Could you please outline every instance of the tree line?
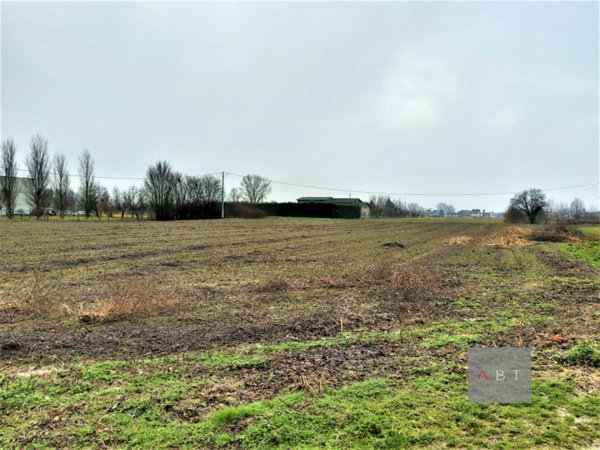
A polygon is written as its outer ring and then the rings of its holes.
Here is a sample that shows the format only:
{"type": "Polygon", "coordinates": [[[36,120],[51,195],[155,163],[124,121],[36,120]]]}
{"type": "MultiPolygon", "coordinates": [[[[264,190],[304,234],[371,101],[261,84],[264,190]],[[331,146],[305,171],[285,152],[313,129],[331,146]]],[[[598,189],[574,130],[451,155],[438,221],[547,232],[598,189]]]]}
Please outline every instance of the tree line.
{"type": "MultiPolygon", "coordinates": [[[[73,189],[65,155],[60,153],[50,156],[47,139],[38,133],[31,138],[25,165],[26,183],[21,188],[18,184],[17,148],[13,138],[3,140],[0,158],[0,208],[5,207],[8,217],[12,218],[15,213],[17,192],[23,188],[32,209],[30,214],[40,217],[53,207],[62,218],[70,209],[80,209],[86,217],[119,214],[123,219],[127,213],[138,219],[148,212],[157,220],[212,218],[220,216],[219,204],[224,194],[224,188],[220,180],[213,175],[189,176],[173,170],[167,161],[159,161],[149,167],[141,187],[133,186],[123,190],[115,187],[111,192],[99,183],[95,174],[95,162],[90,152],[85,148],[79,157],[78,168],[79,185],[77,191],[73,189]]],[[[268,179],[259,175],[248,174],[243,177],[239,187],[231,189],[229,200],[235,202],[261,203],[266,200],[271,191],[271,184],[268,179]]]]}
{"type": "Polygon", "coordinates": [[[456,213],[455,206],[444,203],[438,203],[435,209],[430,208],[426,208],[414,202],[410,203],[403,202],[399,199],[393,201],[389,196],[377,195],[372,195],[368,203],[371,211],[371,217],[411,217],[434,216],[445,217],[456,213]]]}
{"type": "MultiPolygon", "coordinates": [[[[160,161],[148,167],[142,186],[138,187],[134,185],[122,191],[115,187],[111,192],[99,183],[95,174],[95,162],[90,152],[84,148],[78,160],[79,186],[77,190],[72,189],[65,155],[61,152],[50,157],[47,139],[38,133],[31,137],[26,163],[25,193],[32,208],[30,214],[40,217],[51,207],[55,208],[62,218],[68,210],[79,208],[86,217],[119,214],[123,219],[127,213],[138,219],[148,213],[157,220],[204,219],[221,217],[220,203],[224,196],[224,188],[220,179],[212,175],[190,176],[174,170],[167,161],[160,161]]],[[[505,221],[537,223],[554,219],[572,218],[578,221],[586,214],[584,202],[576,197],[570,204],[558,203],[548,199],[540,189],[532,188],[514,195],[505,213],[505,221]]],[[[454,205],[439,202],[435,209],[427,209],[416,203],[407,203],[382,195],[370,197],[369,205],[372,217],[410,217],[455,215],[454,205]]],[[[15,214],[18,187],[17,147],[12,137],[2,141],[2,151],[0,157],[0,208],[5,207],[9,218],[15,214]]],[[[271,192],[271,183],[266,177],[248,174],[243,177],[239,186],[230,190],[227,200],[231,203],[263,203],[271,192]]]]}
{"type": "MultiPolygon", "coordinates": [[[[504,214],[504,221],[514,223],[528,223],[532,224],[546,222],[552,220],[571,220],[580,221],[586,214],[585,204],[581,199],[575,198],[569,203],[559,203],[546,197],[541,189],[532,188],[516,194],[511,200],[508,207],[504,214]]],[[[453,205],[439,202],[434,209],[424,207],[416,203],[406,203],[399,200],[393,200],[387,196],[371,196],[369,203],[372,217],[420,217],[425,216],[432,217],[436,216],[441,217],[468,214],[470,211],[456,211],[453,205]]]]}
{"type": "Polygon", "coordinates": [[[532,224],[546,222],[550,220],[565,220],[572,219],[576,221],[580,221],[586,213],[585,203],[580,198],[574,198],[570,204],[560,203],[547,199],[542,190],[535,188],[531,188],[515,195],[511,200],[504,217],[506,222],[514,223],[525,222],[532,224]]]}

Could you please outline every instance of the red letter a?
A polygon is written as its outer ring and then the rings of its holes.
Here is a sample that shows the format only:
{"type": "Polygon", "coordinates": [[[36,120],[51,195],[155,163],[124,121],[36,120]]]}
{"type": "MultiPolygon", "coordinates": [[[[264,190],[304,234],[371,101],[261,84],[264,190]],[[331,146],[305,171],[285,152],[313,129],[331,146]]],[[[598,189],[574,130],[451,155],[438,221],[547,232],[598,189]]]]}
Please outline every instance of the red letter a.
{"type": "Polygon", "coordinates": [[[481,370],[476,379],[477,380],[479,380],[482,376],[486,378],[485,379],[489,381],[489,379],[485,371],[483,370],[481,370]]]}

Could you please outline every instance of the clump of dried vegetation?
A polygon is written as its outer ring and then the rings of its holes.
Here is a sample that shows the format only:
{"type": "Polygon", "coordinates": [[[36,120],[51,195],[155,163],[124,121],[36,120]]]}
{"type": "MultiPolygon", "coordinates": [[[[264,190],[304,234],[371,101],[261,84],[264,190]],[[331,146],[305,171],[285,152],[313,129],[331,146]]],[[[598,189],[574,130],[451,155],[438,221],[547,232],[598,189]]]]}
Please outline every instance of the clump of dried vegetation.
{"type": "MultiPolygon", "coordinates": [[[[386,291],[392,291],[402,293],[406,299],[426,299],[438,297],[444,292],[445,281],[439,272],[430,266],[411,260],[390,265],[379,262],[363,268],[359,271],[350,271],[340,274],[340,282],[345,290],[355,290],[372,289],[386,291]]],[[[331,282],[334,285],[340,284],[331,282]]]]}
{"type": "Polygon", "coordinates": [[[577,228],[567,223],[561,222],[547,224],[535,229],[519,226],[508,227],[500,233],[478,239],[473,238],[469,236],[454,236],[444,240],[443,244],[451,246],[465,245],[473,242],[494,247],[514,247],[526,245],[532,241],[543,242],[580,242],[584,239],[577,228]]]}
{"type": "Polygon", "coordinates": [[[556,222],[558,223],[547,224],[531,233],[529,239],[533,241],[544,242],[577,242],[583,240],[580,232],[573,226],[563,222],[556,222]]]}
{"type": "Polygon", "coordinates": [[[109,285],[103,296],[91,303],[80,303],[75,309],[63,303],[63,309],[67,314],[75,317],[82,323],[114,321],[136,316],[155,316],[175,309],[181,304],[176,294],[157,290],[155,286],[144,279],[131,279],[118,284],[109,285]]]}
{"type": "Polygon", "coordinates": [[[347,291],[361,291],[367,289],[401,292],[408,299],[424,299],[438,297],[444,290],[444,280],[438,271],[429,266],[412,261],[408,261],[391,265],[377,262],[357,270],[343,270],[335,276],[318,276],[312,277],[308,280],[299,280],[282,276],[232,289],[231,293],[252,298],[253,295],[278,294],[289,294],[296,291],[320,289],[343,289],[347,291]]]}
{"type": "Polygon", "coordinates": [[[180,304],[179,296],[173,293],[158,290],[155,283],[145,277],[126,279],[107,284],[105,288],[98,292],[93,293],[84,301],[67,298],[64,293],[63,273],[53,274],[38,270],[34,270],[31,286],[1,297],[0,302],[0,312],[6,313],[10,312],[40,317],[57,319],[74,318],[83,323],[113,321],[135,316],[152,316],[176,309],[180,304]]]}
{"type": "Polygon", "coordinates": [[[440,296],[442,292],[443,282],[441,275],[430,267],[423,266],[417,263],[408,262],[395,265],[392,269],[389,281],[393,289],[401,291],[407,299],[423,299],[434,298],[440,296]]]}
{"type": "Polygon", "coordinates": [[[468,236],[463,235],[450,237],[442,242],[446,245],[453,246],[465,245],[473,242],[482,244],[487,246],[498,247],[509,247],[526,245],[528,242],[528,237],[531,232],[528,228],[522,227],[509,227],[502,232],[493,235],[478,239],[468,236]]]}
{"type": "Polygon", "coordinates": [[[296,288],[299,286],[294,286],[292,282],[282,277],[275,278],[252,284],[245,285],[237,290],[241,291],[243,293],[252,294],[275,293],[287,292],[296,288]]]}
{"type": "Polygon", "coordinates": [[[465,245],[473,241],[473,237],[467,236],[462,235],[460,236],[454,236],[444,240],[443,243],[446,245],[454,246],[457,245],[465,245]]]}
{"type": "Polygon", "coordinates": [[[50,274],[39,267],[32,268],[32,278],[31,282],[6,294],[0,295],[0,312],[18,312],[24,314],[36,315],[37,314],[47,316],[56,310],[56,304],[63,300],[63,273],[50,274]]]}
{"type": "Polygon", "coordinates": [[[307,291],[318,289],[351,289],[359,287],[364,287],[365,283],[374,281],[362,272],[361,276],[351,272],[341,272],[335,276],[329,275],[318,275],[312,276],[307,279],[296,278],[292,275],[281,275],[265,280],[257,282],[245,284],[241,286],[234,286],[224,291],[233,296],[240,295],[244,296],[278,294],[288,294],[292,292],[307,291]]]}
{"type": "Polygon", "coordinates": [[[511,227],[506,229],[503,233],[497,234],[485,238],[481,241],[485,245],[495,247],[507,247],[522,246],[528,244],[527,238],[530,233],[529,229],[522,227],[511,227]]]}

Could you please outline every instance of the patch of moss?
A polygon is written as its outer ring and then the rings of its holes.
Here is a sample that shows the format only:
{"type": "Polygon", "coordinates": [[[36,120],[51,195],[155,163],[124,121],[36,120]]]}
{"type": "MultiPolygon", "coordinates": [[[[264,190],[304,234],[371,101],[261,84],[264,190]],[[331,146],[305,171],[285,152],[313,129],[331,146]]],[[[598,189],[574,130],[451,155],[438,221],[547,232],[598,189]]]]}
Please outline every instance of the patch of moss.
{"type": "Polygon", "coordinates": [[[592,367],[600,367],[600,351],[591,344],[589,343],[582,343],[574,346],[564,355],[557,356],[556,359],[560,362],[571,365],[587,366],[592,367]]]}

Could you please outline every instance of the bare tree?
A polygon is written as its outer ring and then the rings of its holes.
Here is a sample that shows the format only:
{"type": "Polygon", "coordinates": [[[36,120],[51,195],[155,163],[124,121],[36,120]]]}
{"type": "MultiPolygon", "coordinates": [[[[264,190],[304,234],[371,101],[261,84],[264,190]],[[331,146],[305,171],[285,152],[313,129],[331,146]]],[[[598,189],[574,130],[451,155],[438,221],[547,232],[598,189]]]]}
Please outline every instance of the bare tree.
{"type": "Polygon", "coordinates": [[[43,213],[43,209],[46,207],[50,197],[50,193],[49,189],[50,179],[49,159],[47,147],[47,139],[38,133],[31,138],[30,147],[30,154],[27,159],[26,164],[29,175],[29,181],[27,185],[27,191],[29,199],[34,206],[35,214],[39,217],[43,213]]]}
{"type": "Polygon", "coordinates": [[[206,204],[216,202],[220,200],[221,192],[221,181],[215,177],[211,175],[206,175],[201,177],[199,181],[199,199],[202,204],[206,204]]]}
{"type": "Polygon", "coordinates": [[[109,218],[112,217],[113,207],[112,199],[108,190],[106,187],[100,187],[99,185],[98,190],[99,194],[98,199],[98,209],[100,213],[105,213],[109,218]]]}
{"type": "Polygon", "coordinates": [[[405,203],[399,198],[394,201],[395,210],[394,212],[394,216],[400,217],[402,216],[406,216],[408,213],[407,207],[405,203]]]}
{"type": "Polygon", "coordinates": [[[568,218],[570,215],[570,205],[565,202],[561,202],[556,204],[556,208],[555,209],[557,218],[568,218]]]}
{"type": "Polygon", "coordinates": [[[70,182],[65,155],[61,153],[54,156],[54,187],[56,206],[60,214],[60,216],[64,218],[64,212],[68,209],[70,185],[70,182]]]}
{"type": "Polygon", "coordinates": [[[392,201],[389,196],[377,195],[371,195],[369,203],[371,210],[371,215],[374,217],[391,217],[394,213],[396,209],[396,205],[392,201]]]}
{"type": "Polygon", "coordinates": [[[182,174],[176,171],[173,175],[176,181],[173,193],[176,219],[182,218],[183,210],[187,205],[190,198],[191,192],[191,187],[194,183],[195,177],[187,177],[182,174]]]}
{"type": "Polygon", "coordinates": [[[510,205],[504,213],[504,222],[509,223],[526,223],[527,219],[526,215],[520,210],[510,205]]]}
{"type": "Polygon", "coordinates": [[[97,208],[98,198],[100,193],[95,181],[94,166],[94,161],[90,153],[87,149],[84,149],[79,159],[80,192],[80,201],[86,216],[89,217],[97,208]]]}
{"type": "Polygon", "coordinates": [[[228,196],[228,200],[233,203],[237,203],[241,201],[242,197],[239,189],[234,187],[230,191],[228,196]]]}
{"type": "Polygon", "coordinates": [[[134,206],[136,219],[140,220],[140,215],[144,216],[143,215],[143,214],[147,207],[147,197],[146,192],[142,189],[137,189],[136,187],[137,192],[136,199],[134,206]]]}
{"type": "Polygon", "coordinates": [[[416,217],[423,215],[425,211],[423,207],[421,205],[414,203],[410,203],[407,205],[407,209],[410,215],[416,217]]]}
{"type": "Polygon", "coordinates": [[[123,197],[123,195],[118,188],[119,187],[114,187],[113,189],[112,198],[112,202],[114,206],[115,210],[119,211],[121,214],[121,218],[125,218],[124,217],[126,210],[125,203],[123,197]]]}
{"type": "Polygon", "coordinates": [[[510,207],[520,211],[527,216],[527,218],[530,224],[534,224],[541,214],[543,213],[544,209],[547,205],[545,194],[539,189],[532,188],[515,195],[510,202],[510,207]]]}
{"type": "Polygon", "coordinates": [[[69,191],[67,197],[67,209],[76,209],[78,204],[78,193],[72,189],[69,189],[69,191]]]}
{"type": "Polygon", "coordinates": [[[370,199],[369,200],[369,204],[372,218],[373,217],[380,217],[381,213],[381,206],[379,199],[380,196],[375,195],[371,195],[370,199]]]}
{"type": "Polygon", "coordinates": [[[143,190],[139,189],[135,186],[131,186],[123,192],[123,206],[130,214],[133,219],[134,215],[138,219],[139,212],[143,209],[144,202],[143,197],[143,190]]]}
{"type": "Polygon", "coordinates": [[[131,214],[131,217],[133,217],[133,212],[135,200],[135,196],[137,192],[135,186],[132,186],[127,189],[123,191],[122,197],[123,205],[123,209],[131,214]]]}
{"type": "Polygon", "coordinates": [[[0,208],[3,203],[6,207],[8,218],[13,218],[16,200],[17,178],[16,155],[16,146],[12,138],[8,138],[2,142],[2,155],[1,162],[2,176],[0,179],[0,208]]]}
{"type": "Polygon", "coordinates": [[[584,202],[580,199],[579,198],[575,198],[571,203],[570,208],[570,212],[574,219],[578,221],[580,220],[582,215],[585,211],[585,206],[584,202]]]}
{"type": "Polygon", "coordinates": [[[455,209],[453,205],[451,205],[441,202],[442,203],[438,203],[436,207],[437,215],[443,217],[454,214],[455,213],[455,209]]]}
{"type": "Polygon", "coordinates": [[[264,201],[271,191],[270,181],[266,178],[258,175],[251,175],[249,174],[244,176],[241,182],[240,188],[243,198],[250,203],[259,203],[264,201]]]}
{"type": "Polygon", "coordinates": [[[172,207],[174,190],[178,180],[168,162],[164,161],[160,161],[149,167],[144,181],[144,185],[148,195],[150,205],[154,212],[156,220],[169,220],[173,218],[173,212],[172,207]]]}

